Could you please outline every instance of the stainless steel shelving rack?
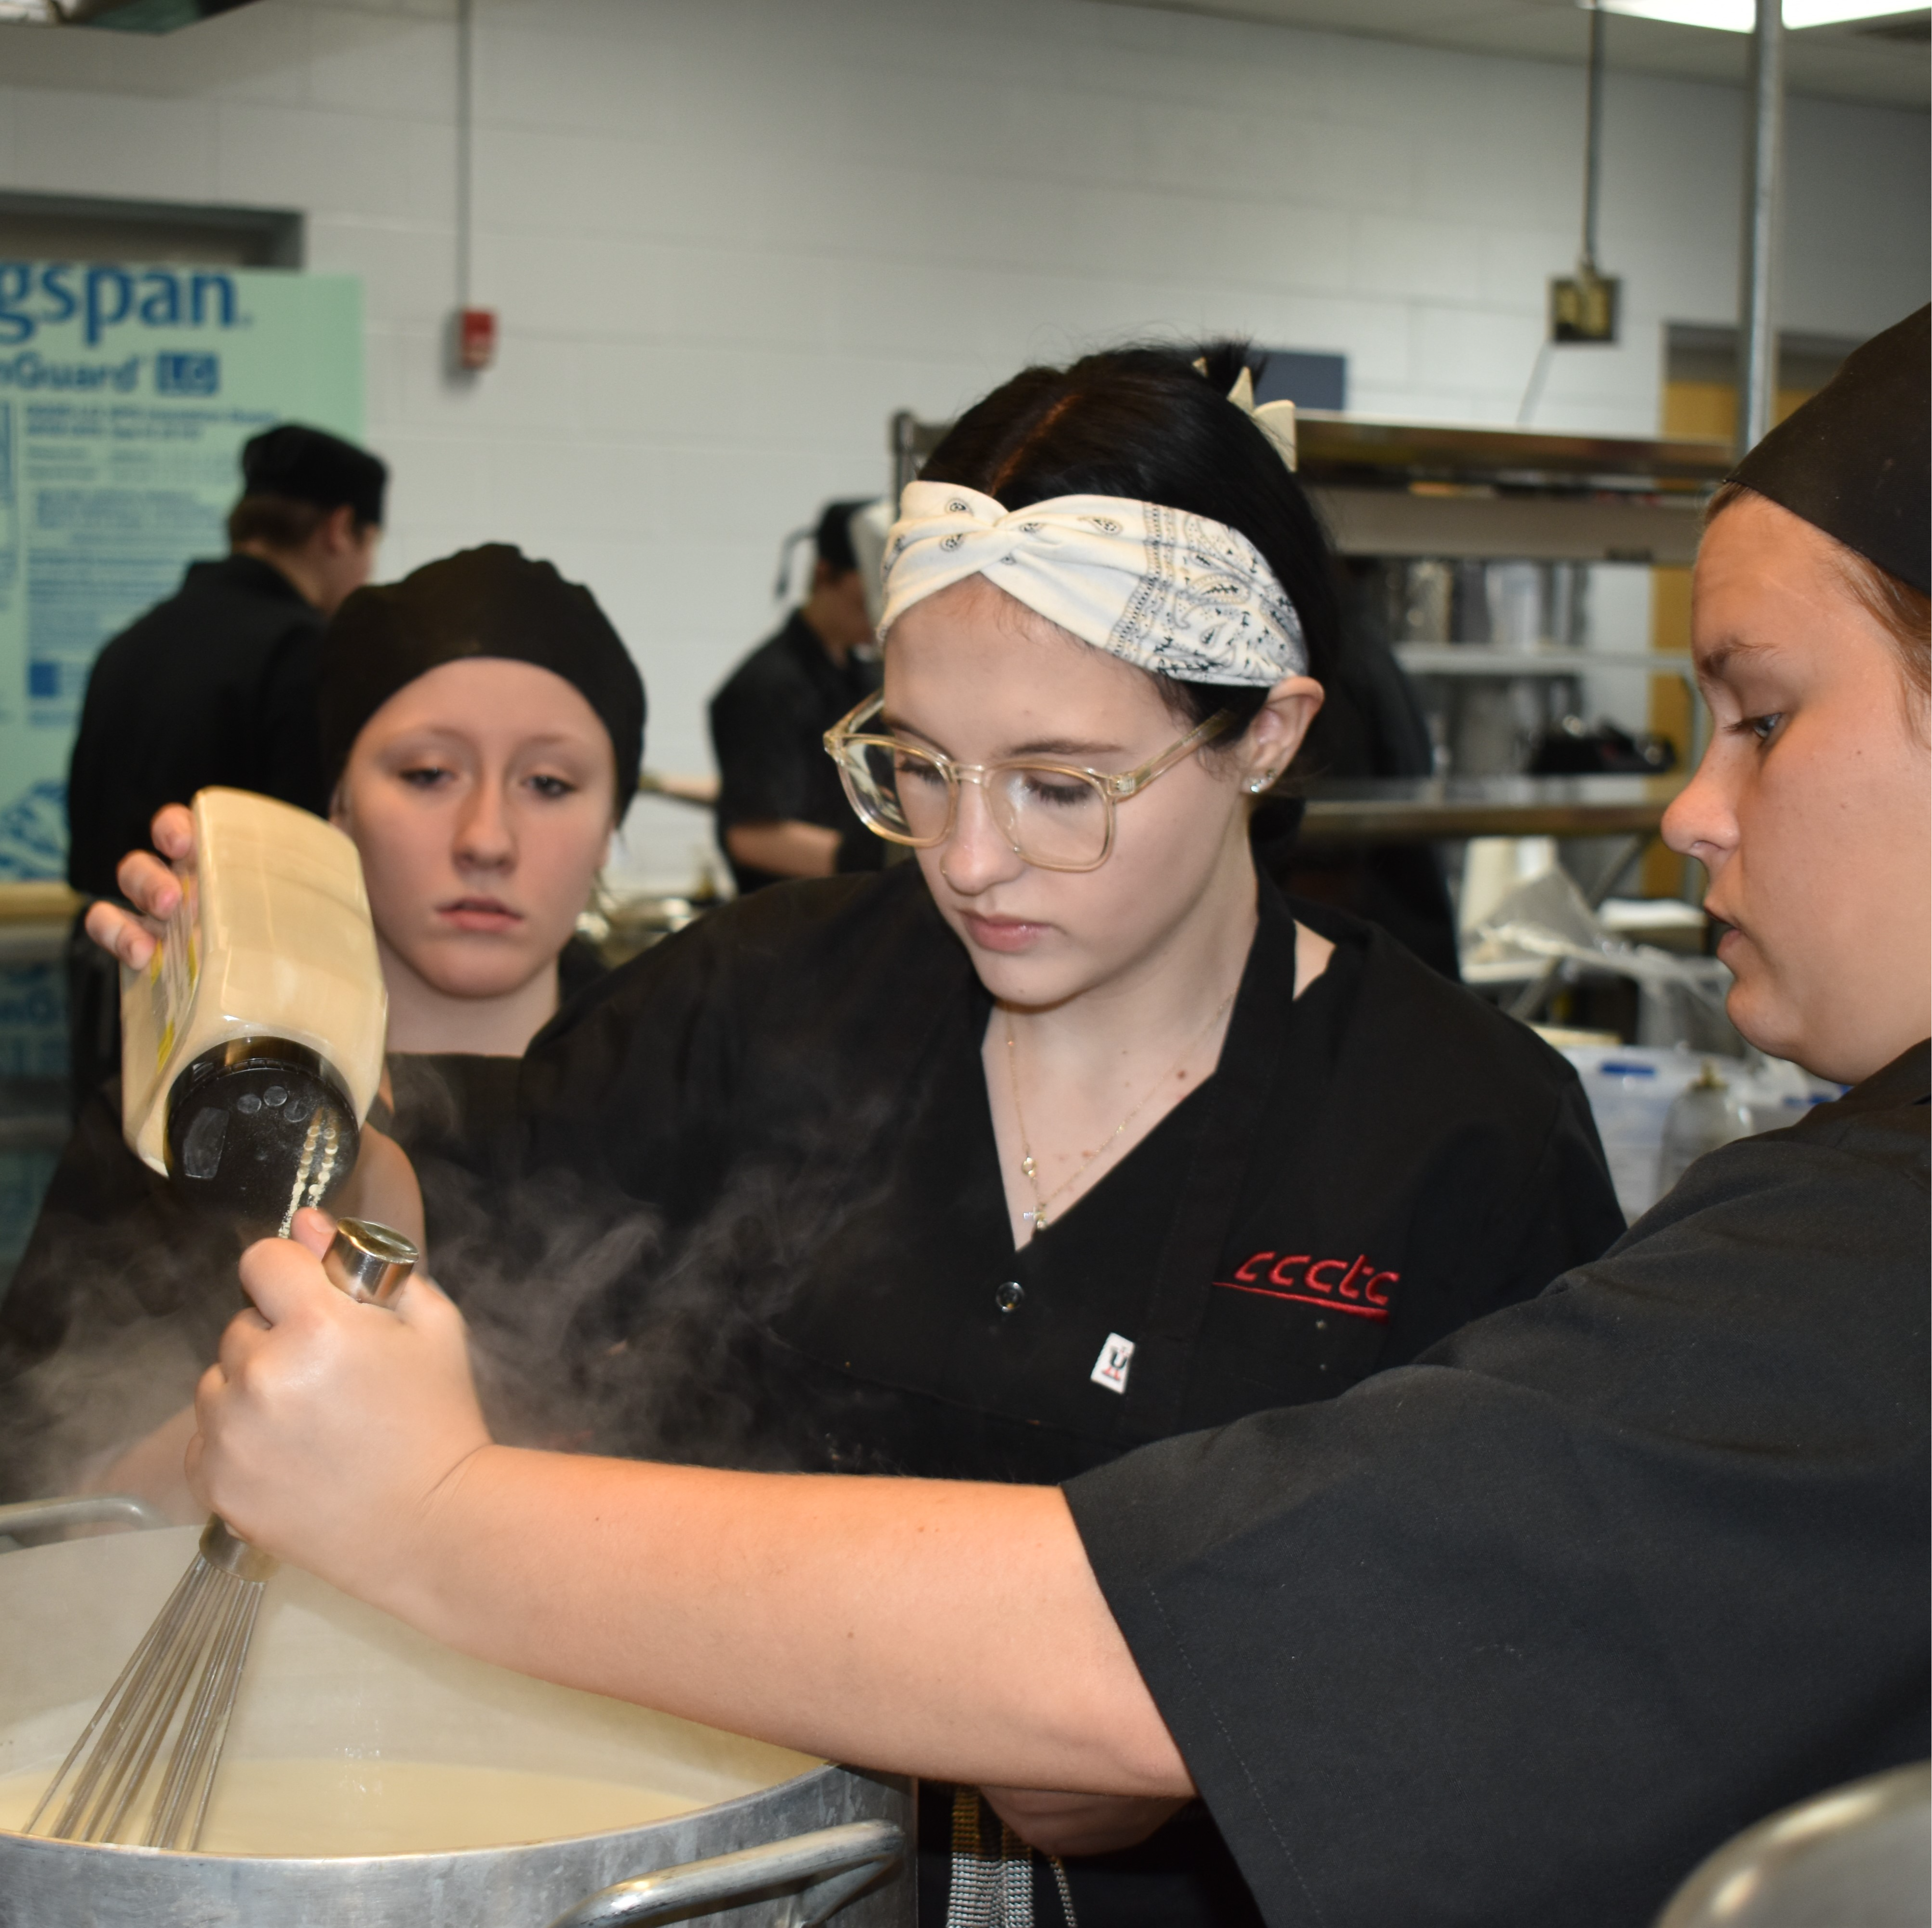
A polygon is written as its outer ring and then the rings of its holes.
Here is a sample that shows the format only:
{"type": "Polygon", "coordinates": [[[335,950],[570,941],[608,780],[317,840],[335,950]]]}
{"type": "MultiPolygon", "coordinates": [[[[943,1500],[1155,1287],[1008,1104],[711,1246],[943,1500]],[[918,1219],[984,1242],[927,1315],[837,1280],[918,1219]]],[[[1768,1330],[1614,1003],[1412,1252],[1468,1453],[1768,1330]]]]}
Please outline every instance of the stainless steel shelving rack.
{"type": "MultiPolygon", "coordinates": [[[[1685,437],[1630,437],[1396,422],[1305,410],[1298,418],[1300,472],[1343,555],[1366,559],[1641,563],[1687,567],[1694,560],[1704,506],[1735,460],[1727,443],[1685,437]]],[[[1690,692],[1694,730],[1688,760],[1700,754],[1706,724],[1686,655],[1627,646],[1514,648],[1443,641],[1398,643],[1395,653],[1412,676],[1501,679],[1567,677],[1601,668],[1637,669],[1680,678],[1690,692]]]]}
{"type": "Polygon", "coordinates": [[[1297,416],[1300,475],[1313,491],[1343,554],[1361,556],[1646,563],[1685,566],[1694,559],[1702,505],[1736,460],[1728,444],[1696,438],[1608,437],[1521,429],[1400,422],[1306,410],[1297,416]]]}

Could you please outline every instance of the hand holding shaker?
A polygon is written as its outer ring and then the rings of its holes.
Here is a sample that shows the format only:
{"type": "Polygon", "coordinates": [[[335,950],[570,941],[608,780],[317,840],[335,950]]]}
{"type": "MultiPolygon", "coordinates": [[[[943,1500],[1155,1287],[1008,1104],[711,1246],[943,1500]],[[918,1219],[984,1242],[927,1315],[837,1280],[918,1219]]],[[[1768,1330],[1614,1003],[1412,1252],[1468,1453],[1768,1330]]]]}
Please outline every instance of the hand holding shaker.
{"type": "Polygon", "coordinates": [[[286,1233],[296,1209],[326,1204],[355,1166],[360,1129],[382,1076],[388,1005],[358,853],[348,836],[310,813],[249,792],[210,788],[194,797],[196,856],[183,874],[183,897],[144,970],[122,969],[123,1131],[130,1147],[188,1196],[286,1233]]]}

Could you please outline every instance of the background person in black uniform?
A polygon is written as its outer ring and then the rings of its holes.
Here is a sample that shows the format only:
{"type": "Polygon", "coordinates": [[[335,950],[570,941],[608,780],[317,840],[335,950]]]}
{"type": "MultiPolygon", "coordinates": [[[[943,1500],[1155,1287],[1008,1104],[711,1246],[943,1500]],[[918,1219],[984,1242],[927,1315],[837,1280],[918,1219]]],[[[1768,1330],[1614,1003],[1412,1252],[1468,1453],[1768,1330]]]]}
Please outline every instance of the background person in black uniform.
{"type": "MultiPolygon", "coordinates": [[[[954,1477],[1058,1480],[1172,1432],[1340,1391],[1603,1249],[1622,1228],[1582,1092],[1560,1056],[1358,919],[1287,902],[1254,866],[1249,812],[1296,752],[1336,647],[1329,554],[1308,503],[1263,431],[1226,395],[1239,359],[1226,347],[1205,380],[1180,353],[1129,350],[1022,374],[964,416],[906,498],[886,578],[884,718],[849,717],[908,809],[916,863],[753,895],[649,953],[560,1017],[525,1059],[517,1126],[486,1182],[506,1227],[487,1254],[526,1308],[610,1287],[586,1307],[577,1408],[617,1450],[954,1477]],[[582,1217],[586,1269],[563,1293],[532,1293],[508,1257],[582,1217]]],[[[1126,1865],[1070,1871],[1084,1921],[1230,1922],[1252,1918],[1232,1864],[1197,1811],[1126,1865]]],[[[440,1264],[493,1359],[502,1344],[488,1281],[440,1264]]],[[[944,1886],[950,1791],[938,1788],[936,1871],[944,1886]]]]}
{"type": "Polygon", "coordinates": [[[854,500],[828,503],[816,526],[811,589],[782,628],[741,663],[712,699],[709,719],[720,783],[716,815],[722,841],[741,893],[789,877],[827,877],[837,870],[877,867],[881,856],[875,841],[864,835],[821,746],[824,733],[880,684],[872,620],[851,533],[851,518],[869,504],[854,500]]]}
{"type": "MultiPolygon", "coordinates": [[[[224,559],[192,563],[178,590],[105,644],[92,667],[69,768],[69,885],[87,897],[116,897],[116,866],[125,851],[146,847],[155,811],[212,784],[253,790],[321,814],[328,801],[317,747],[315,702],[317,650],[325,619],[370,575],[381,533],[387,468],[375,455],[318,429],[287,423],[252,437],[242,452],[243,493],[227,518],[231,551],[224,559]]],[[[76,1110],[119,1063],[118,986],[77,922],[68,952],[70,1100],[76,1110]]]]}
{"type": "Polygon", "coordinates": [[[1202,1790],[1276,1928],[1633,1928],[1725,1838],[1786,1803],[1928,1753],[1928,1122],[1932,982],[1928,311],[1868,346],[1742,464],[1707,533],[1695,572],[1694,650],[1717,729],[1665,834],[1705,863],[1744,1035],[1855,1089],[1794,1127],[1709,1154],[1605,1258],[1343,1397],[1161,1443],[1054,1489],[771,1477],[539,1455],[491,1446],[470,1390],[460,1322],[441,1296],[412,1284],[394,1318],[349,1305],[323,1278],[320,1215],[244,1258],[253,1297],[201,1391],[195,1489],[254,1542],[494,1661],[871,1767],[1004,1785],[1003,1804],[1036,1839],[1090,1845],[1145,1824],[1147,1801],[1202,1790]]]}

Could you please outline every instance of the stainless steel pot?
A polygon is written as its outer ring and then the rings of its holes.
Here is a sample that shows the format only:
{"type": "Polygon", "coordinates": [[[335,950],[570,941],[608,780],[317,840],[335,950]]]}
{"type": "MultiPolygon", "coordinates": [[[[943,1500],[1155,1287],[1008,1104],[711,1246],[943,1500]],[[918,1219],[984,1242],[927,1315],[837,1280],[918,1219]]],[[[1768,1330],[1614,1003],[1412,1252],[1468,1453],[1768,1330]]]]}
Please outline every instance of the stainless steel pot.
{"type": "MultiPolygon", "coordinates": [[[[910,1812],[909,1786],[590,1695],[550,1686],[460,1656],[298,1572],[286,1569],[270,1583],[223,1771],[245,1775],[250,1760],[359,1758],[502,1767],[643,1786],[690,1800],[688,1812],[622,1830],[449,1852],[304,1858],[194,1854],[52,1841],[0,1830],[0,1928],[601,1928],[670,1919],[801,1928],[836,1915],[839,1928],[910,1928],[914,1890],[904,1852],[910,1812]]],[[[124,1533],[8,1553],[0,1559],[0,1778],[56,1764],[193,1555],[195,1528],[124,1533]]]]}
{"type": "Polygon", "coordinates": [[[1921,1761],[1829,1790],[1762,1820],[1718,1849],[1686,1878],[1654,1928],[1921,1928],[1932,1918],[1928,1897],[1932,1880],[1932,1764],[1921,1761]]]}

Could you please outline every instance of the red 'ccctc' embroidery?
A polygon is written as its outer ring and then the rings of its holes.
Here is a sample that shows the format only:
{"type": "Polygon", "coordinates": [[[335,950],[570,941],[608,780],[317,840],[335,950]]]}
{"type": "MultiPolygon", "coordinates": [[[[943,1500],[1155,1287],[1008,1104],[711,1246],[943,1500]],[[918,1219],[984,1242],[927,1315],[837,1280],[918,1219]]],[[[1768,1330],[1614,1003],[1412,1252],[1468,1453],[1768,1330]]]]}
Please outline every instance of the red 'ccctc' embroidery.
{"type": "Polygon", "coordinates": [[[1237,1269],[1232,1279],[1214,1282],[1220,1288],[1322,1307],[1382,1323],[1388,1320],[1389,1289],[1400,1281],[1397,1271],[1378,1271],[1364,1254],[1353,1259],[1316,1259],[1309,1254],[1256,1252],[1237,1269]]]}

